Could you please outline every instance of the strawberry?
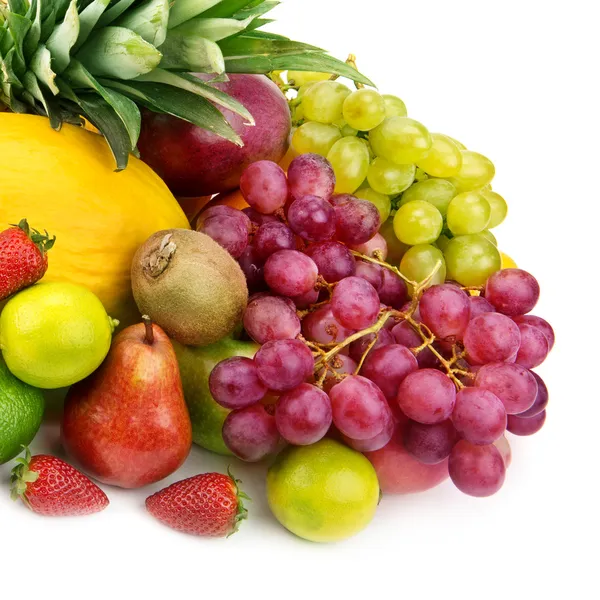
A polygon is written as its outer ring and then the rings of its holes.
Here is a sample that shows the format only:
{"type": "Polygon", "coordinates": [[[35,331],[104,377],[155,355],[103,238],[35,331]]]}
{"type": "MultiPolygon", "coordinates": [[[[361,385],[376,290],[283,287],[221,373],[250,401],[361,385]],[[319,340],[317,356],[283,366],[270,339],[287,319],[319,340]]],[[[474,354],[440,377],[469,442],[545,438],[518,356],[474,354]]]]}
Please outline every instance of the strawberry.
{"type": "Polygon", "coordinates": [[[229,474],[209,473],[195,476],[178,482],[147,498],[146,503],[147,510],[156,518],[173,529],[194,535],[216,537],[228,537],[237,531],[241,521],[247,518],[247,511],[243,504],[242,499],[249,499],[247,495],[240,491],[237,481],[229,474]]]}
{"type": "Polygon", "coordinates": [[[102,490],[87,477],[66,462],[53,456],[45,455],[37,455],[32,458],[30,452],[26,449],[26,456],[16,460],[17,465],[12,472],[11,482],[12,486],[11,495],[14,500],[20,497],[27,506],[34,512],[48,516],[75,516],[86,515],[101,511],[108,506],[109,500],[102,490]]]}
{"type": "Polygon", "coordinates": [[[32,285],[41,279],[47,271],[48,265],[47,251],[53,247],[56,237],[50,238],[47,232],[43,234],[34,229],[30,229],[27,220],[23,219],[20,223],[0,233],[0,301],[28,286],[32,285]]]}

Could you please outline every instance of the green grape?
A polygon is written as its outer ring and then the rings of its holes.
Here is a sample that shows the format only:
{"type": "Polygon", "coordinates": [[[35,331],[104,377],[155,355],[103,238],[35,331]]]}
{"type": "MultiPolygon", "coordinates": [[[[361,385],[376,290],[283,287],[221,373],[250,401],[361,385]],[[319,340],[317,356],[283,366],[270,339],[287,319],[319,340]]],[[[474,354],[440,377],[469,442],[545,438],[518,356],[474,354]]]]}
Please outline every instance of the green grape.
{"type": "Polygon", "coordinates": [[[370,132],[369,137],[373,150],[376,155],[397,164],[413,164],[422,159],[431,148],[432,140],[428,131],[421,123],[407,117],[392,117],[386,119],[383,123],[370,132]]]}
{"type": "Polygon", "coordinates": [[[382,224],[389,218],[391,211],[391,202],[390,197],[376,191],[370,187],[362,187],[353,194],[358,198],[370,201],[372,203],[376,206],[380,214],[382,224]]]}
{"type": "Polygon", "coordinates": [[[358,135],[358,131],[346,123],[345,119],[340,119],[333,124],[338,127],[343,137],[355,137],[358,135]]]}
{"type": "Polygon", "coordinates": [[[452,139],[442,134],[431,134],[433,142],[431,149],[427,155],[416,164],[428,174],[435,177],[452,177],[458,174],[462,165],[462,154],[460,149],[452,139]]]}
{"type": "Polygon", "coordinates": [[[335,193],[354,193],[364,181],[368,172],[369,162],[369,151],[367,145],[363,140],[353,137],[344,137],[335,143],[326,157],[332,165],[336,176],[336,180],[335,193]]]}
{"type": "Polygon", "coordinates": [[[491,209],[491,216],[488,226],[491,230],[501,224],[506,218],[508,211],[508,205],[502,196],[490,190],[482,190],[482,194],[489,204],[491,209]]]}
{"type": "Polygon", "coordinates": [[[317,82],[310,82],[301,86],[298,90],[297,98],[295,99],[299,100],[303,99],[303,98],[307,91],[311,89],[317,82]]]}
{"type": "Polygon", "coordinates": [[[464,150],[462,152],[463,163],[461,169],[452,181],[456,186],[459,192],[479,190],[489,184],[493,179],[495,175],[495,168],[492,162],[484,156],[475,152],[464,150]]]}
{"type": "Polygon", "coordinates": [[[391,196],[396,196],[406,190],[414,181],[416,169],[415,165],[396,165],[378,156],[370,165],[367,176],[370,186],[379,193],[391,196]]]}
{"type": "Polygon", "coordinates": [[[401,99],[396,96],[392,95],[383,95],[386,111],[386,118],[397,116],[407,116],[407,109],[405,103],[401,99]]]}
{"type": "MultiPolygon", "coordinates": [[[[404,255],[400,264],[400,270],[406,277],[415,282],[420,283],[429,277],[436,267],[437,263],[442,263],[427,287],[444,283],[446,276],[446,266],[442,251],[434,246],[425,244],[412,246],[404,255]]],[[[408,289],[412,294],[412,290],[408,289]]]]}
{"type": "Polygon", "coordinates": [[[449,204],[447,214],[447,226],[454,235],[463,235],[479,233],[486,229],[489,223],[491,214],[490,206],[483,196],[478,192],[466,192],[457,195],[449,204]]]}
{"type": "Polygon", "coordinates": [[[400,206],[413,201],[424,201],[434,205],[445,218],[451,200],[457,195],[456,189],[453,184],[448,181],[441,179],[430,179],[415,183],[403,193],[400,203],[400,206]]]}
{"type": "Polygon", "coordinates": [[[343,116],[346,122],[352,127],[360,131],[370,131],[382,123],[386,116],[386,108],[384,99],[377,91],[366,88],[362,88],[350,94],[345,100],[343,106],[343,116]]]}
{"type": "Polygon", "coordinates": [[[444,234],[441,234],[438,239],[435,243],[438,248],[443,252],[444,252],[451,238],[444,234]]]}
{"type": "Polygon", "coordinates": [[[326,157],[332,147],[342,136],[339,129],[335,126],[326,124],[309,121],[305,123],[294,132],[292,139],[292,147],[298,154],[313,153],[326,157]]]}
{"type": "Polygon", "coordinates": [[[287,80],[290,85],[294,85],[296,87],[301,87],[307,84],[330,79],[331,75],[328,73],[324,73],[305,71],[288,71],[287,76],[287,80]]]}
{"type": "Polygon", "coordinates": [[[399,240],[408,245],[431,244],[437,240],[442,230],[443,224],[443,218],[441,214],[432,204],[422,201],[414,201],[406,204],[399,209],[394,218],[394,230],[399,240]]]}
{"type": "Polygon", "coordinates": [[[476,286],[483,285],[491,275],[501,268],[501,256],[497,248],[488,240],[478,234],[455,237],[450,240],[444,252],[448,277],[464,286],[476,286]]]}
{"type": "Polygon", "coordinates": [[[417,167],[415,175],[415,181],[420,182],[420,181],[424,181],[429,179],[429,175],[422,169],[418,167],[417,167]]]}
{"type": "Polygon", "coordinates": [[[292,109],[292,119],[294,123],[295,124],[296,124],[304,120],[304,108],[302,103],[292,109]]]}
{"type": "Polygon", "coordinates": [[[304,94],[302,99],[305,115],[308,120],[329,124],[334,122],[342,118],[342,110],[345,99],[352,92],[344,85],[335,81],[322,81],[313,84],[304,94]]]}
{"type": "Polygon", "coordinates": [[[486,229],[478,234],[484,237],[488,240],[494,244],[494,246],[498,247],[498,242],[494,234],[490,231],[486,229]]]}
{"type": "Polygon", "coordinates": [[[386,241],[388,248],[388,253],[386,261],[390,264],[395,265],[399,265],[403,256],[407,252],[410,247],[409,245],[405,244],[399,240],[395,233],[394,224],[394,220],[390,218],[390,219],[383,223],[379,231],[386,241]]]}
{"type": "Polygon", "coordinates": [[[458,146],[460,150],[467,150],[467,147],[459,141],[456,139],[450,136],[446,135],[446,137],[450,139],[452,141],[458,146]]]}

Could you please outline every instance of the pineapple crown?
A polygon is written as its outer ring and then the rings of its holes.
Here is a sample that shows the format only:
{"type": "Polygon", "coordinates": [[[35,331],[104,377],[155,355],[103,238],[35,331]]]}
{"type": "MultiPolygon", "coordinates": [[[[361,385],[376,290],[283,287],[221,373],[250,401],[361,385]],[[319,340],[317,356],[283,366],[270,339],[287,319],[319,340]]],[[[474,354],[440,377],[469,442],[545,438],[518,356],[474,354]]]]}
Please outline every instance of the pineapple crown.
{"type": "Polygon", "coordinates": [[[107,139],[119,170],[126,168],[129,154],[135,151],[141,127],[140,107],[178,117],[240,145],[242,141],[214,104],[220,105],[240,115],[252,126],[254,119],[242,104],[209,84],[227,79],[226,73],[265,73],[286,69],[327,72],[370,85],[370,81],[351,66],[330,56],[322,49],[259,30],[273,20],[263,17],[280,2],[264,0],[8,0],[8,5],[0,4],[0,100],[13,112],[47,115],[53,128],[59,130],[64,122],[82,125],[82,116],[94,124],[107,139]],[[193,73],[213,74],[213,80],[200,81],[193,73]]]}

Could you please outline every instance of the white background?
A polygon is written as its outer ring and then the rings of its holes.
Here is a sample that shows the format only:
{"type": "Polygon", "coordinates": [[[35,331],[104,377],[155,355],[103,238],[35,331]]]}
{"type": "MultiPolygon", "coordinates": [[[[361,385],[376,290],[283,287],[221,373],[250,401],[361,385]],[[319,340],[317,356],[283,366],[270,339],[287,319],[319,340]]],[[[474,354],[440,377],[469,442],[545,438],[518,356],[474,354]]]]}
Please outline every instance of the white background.
{"type": "MultiPolygon", "coordinates": [[[[498,170],[494,186],[510,203],[509,220],[497,231],[501,247],[540,279],[543,294],[536,312],[550,320],[557,331],[557,347],[539,371],[549,385],[551,400],[546,428],[534,438],[511,438],[515,458],[502,491],[484,501],[460,494],[450,483],[418,496],[384,498],[373,525],[361,535],[342,544],[318,546],[292,537],[271,518],[263,496],[264,467],[233,466],[254,499],[249,520],[230,540],[204,540],[177,534],[154,522],[143,510],[143,500],[161,484],[135,493],[108,488],[111,508],[94,517],[66,520],[44,519],[9,501],[7,491],[8,466],[0,467],[0,598],[98,598],[226,597],[297,598],[373,598],[384,594],[394,598],[516,598],[541,597],[598,598],[598,475],[598,298],[598,224],[600,144],[598,78],[598,37],[593,16],[596,1],[420,0],[416,1],[287,0],[276,10],[278,32],[327,48],[340,58],[356,52],[360,67],[385,91],[404,98],[411,116],[493,158],[498,170]]],[[[224,468],[228,462],[195,449],[184,467],[170,482],[200,472],[224,468]]],[[[46,427],[33,450],[56,451],[56,431],[46,427]]]]}

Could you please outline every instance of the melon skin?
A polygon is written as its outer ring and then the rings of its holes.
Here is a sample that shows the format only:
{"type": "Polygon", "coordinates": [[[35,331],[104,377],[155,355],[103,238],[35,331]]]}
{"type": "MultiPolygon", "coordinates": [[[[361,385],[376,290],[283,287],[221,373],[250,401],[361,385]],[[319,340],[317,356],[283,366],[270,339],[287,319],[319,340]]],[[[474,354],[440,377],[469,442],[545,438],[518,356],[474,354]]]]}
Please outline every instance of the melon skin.
{"type": "MultiPolygon", "coordinates": [[[[239,185],[241,174],[248,165],[259,160],[271,160],[278,163],[288,151],[291,128],[291,116],[286,98],[274,82],[262,75],[250,75],[230,74],[228,82],[214,85],[221,90],[241,102],[253,116],[256,122],[256,126],[248,126],[242,117],[218,105],[217,107],[244,141],[244,146],[240,147],[212,133],[173,116],[144,111],[141,134],[138,145],[141,157],[166,183],[174,195],[181,197],[207,196],[236,189],[239,185]]],[[[206,76],[197,76],[206,80],[206,76]]]]}

